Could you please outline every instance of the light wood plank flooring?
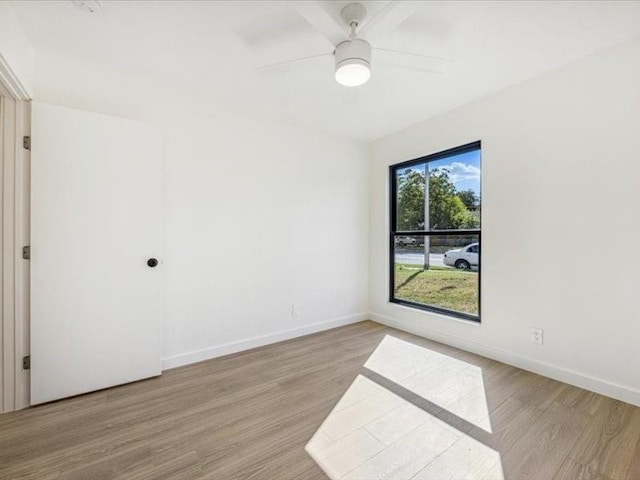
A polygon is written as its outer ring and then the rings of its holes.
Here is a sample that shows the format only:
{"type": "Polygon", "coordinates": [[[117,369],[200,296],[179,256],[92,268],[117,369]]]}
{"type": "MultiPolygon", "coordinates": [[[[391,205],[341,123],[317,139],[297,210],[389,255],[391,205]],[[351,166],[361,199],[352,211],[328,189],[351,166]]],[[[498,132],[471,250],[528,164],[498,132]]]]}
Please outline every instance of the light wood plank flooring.
{"type": "Polygon", "coordinates": [[[0,479],[92,479],[269,479],[327,479],[327,475],[305,449],[306,445],[333,478],[459,478],[640,480],[640,408],[371,322],[364,322],[165,372],[160,377],[0,416],[0,479]],[[419,347],[418,360],[406,359],[398,365],[393,354],[380,356],[387,347],[394,349],[400,343],[419,347]],[[407,448],[397,448],[397,458],[392,458],[399,439],[423,442],[426,437],[443,451],[422,450],[407,456],[407,448]],[[362,442],[337,444],[341,439],[358,437],[362,442]],[[371,452],[360,460],[353,448],[371,452]],[[424,365],[434,359],[440,362],[437,370],[424,365]],[[433,421],[441,427],[442,433],[434,435],[433,421]],[[439,371],[447,388],[432,375],[439,371]],[[416,417],[425,420],[412,430],[416,417]],[[478,475],[470,474],[469,465],[477,469],[478,475]],[[396,468],[404,462],[413,468],[396,468]],[[333,456],[326,454],[332,447],[337,453],[333,456]]]}

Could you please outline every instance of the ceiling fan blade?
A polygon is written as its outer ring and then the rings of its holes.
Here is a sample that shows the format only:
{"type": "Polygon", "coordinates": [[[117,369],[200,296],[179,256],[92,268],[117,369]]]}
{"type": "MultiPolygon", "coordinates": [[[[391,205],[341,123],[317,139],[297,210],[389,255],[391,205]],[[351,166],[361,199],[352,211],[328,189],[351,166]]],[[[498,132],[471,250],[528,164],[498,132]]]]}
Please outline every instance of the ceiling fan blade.
{"type": "Polygon", "coordinates": [[[375,56],[373,60],[376,64],[379,62],[383,64],[406,68],[421,71],[432,73],[444,73],[447,67],[455,62],[450,59],[435,56],[431,56],[410,52],[401,51],[374,47],[375,56]]]}
{"type": "Polygon", "coordinates": [[[288,65],[294,63],[306,61],[327,56],[334,55],[330,52],[325,53],[302,57],[274,63],[260,66],[255,68],[254,71],[260,71],[264,70],[283,66],[288,65]]]}
{"type": "Polygon", "coordinates": [[[331,42],[333,47],[349,38],[347,33],[316,0],[297,2],[296,9],[300,15],[320,33],[331,42]]]}
{"type": "Polygon", "coordinates": [[[454,60],[442,57],[426,55],[412,52],[402,51],[377,47],[373,47],[373,50],[383,52],[387,54],[404,55],[425,59],[436,62],[440,62],[446,64],[453,63],[454,60]]]}
{"type": "Polygon", "coordinates": [[[412,15],[422,7],[425,6],[423,2],[400,0],[391,0],[375,15],[369,20],[365,22],[363,26],[358,31],[358,35],[370,40],[387,32],[391,31],[412,15]]]}

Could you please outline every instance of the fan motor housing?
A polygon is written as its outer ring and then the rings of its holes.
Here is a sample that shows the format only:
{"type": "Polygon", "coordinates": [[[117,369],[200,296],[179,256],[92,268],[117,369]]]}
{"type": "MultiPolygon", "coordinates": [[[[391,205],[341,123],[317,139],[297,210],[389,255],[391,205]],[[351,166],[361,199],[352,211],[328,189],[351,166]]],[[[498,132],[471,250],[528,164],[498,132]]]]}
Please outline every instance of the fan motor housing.
{"type": "Polygon", "coordinates": [[[370,67],[371,63],[371,55],[372,51],[371,46],[368,42],[362,39],[354,38],[356,39],[347,40],[337,45],[334,53],[335,59],[335,66],[337,70],[343,63],[350,62],[360,63],[370,67]]]}

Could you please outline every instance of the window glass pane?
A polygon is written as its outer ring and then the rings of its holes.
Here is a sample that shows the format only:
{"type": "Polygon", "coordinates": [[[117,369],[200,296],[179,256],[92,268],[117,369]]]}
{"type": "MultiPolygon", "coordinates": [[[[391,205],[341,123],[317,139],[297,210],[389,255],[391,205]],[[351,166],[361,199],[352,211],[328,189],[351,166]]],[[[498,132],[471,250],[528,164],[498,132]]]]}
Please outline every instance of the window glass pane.
{"type": "Polygon", "coordinates": [[[427,163],[424,168],[429,178],[429,224],[425,230],[474,229],[480,228],[480,188],[481,184],[480,169],[480,150],[475,150],[427,163]]]}
{"type": "Polygon", "coordinates": [[[405,168],[396,170],[396,208],[397,220],[396,231],[402,231],[425,230],[425,164],[405,168]]]}
{"type": "Polygon", "coordinates": [[[478,294],[479,288],[479,253],[467,251],[469,247],[478,245],[479,235],[442,235],[440,236],[427,236],[395,237],[394,246],[394,299],[407,301],[421,305],[454,311],[475,316],[479,314],[478,294]]]}

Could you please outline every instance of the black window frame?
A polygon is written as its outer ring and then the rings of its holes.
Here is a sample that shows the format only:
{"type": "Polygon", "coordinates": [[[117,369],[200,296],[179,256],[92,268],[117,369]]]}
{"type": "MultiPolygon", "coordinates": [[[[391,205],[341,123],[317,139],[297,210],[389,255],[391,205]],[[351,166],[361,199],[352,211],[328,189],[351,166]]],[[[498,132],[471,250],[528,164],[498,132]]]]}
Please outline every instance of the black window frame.
{"type": "Polygon", "coordinates": [[[476,229],[456,230],[434,230],[404,231],[396,230],[397,224],[397,172],[413,166],[428,163],[457,155],[481,149],[481,141],[476,141],[467,144],[389,166],[389,199],[390,205],[389,246],[389,302],[425,311],[431,312],[480,323],[481,319],[481,259],[482,253],[481,244],[482,210],[480,208],[480,228],[476,229]],[[480,250],[478,254],[478,315],[471,314],[396,298],[395,293],[395,238],[401,236],[439,236],[462,236],[477,235],[480,250]]]}

